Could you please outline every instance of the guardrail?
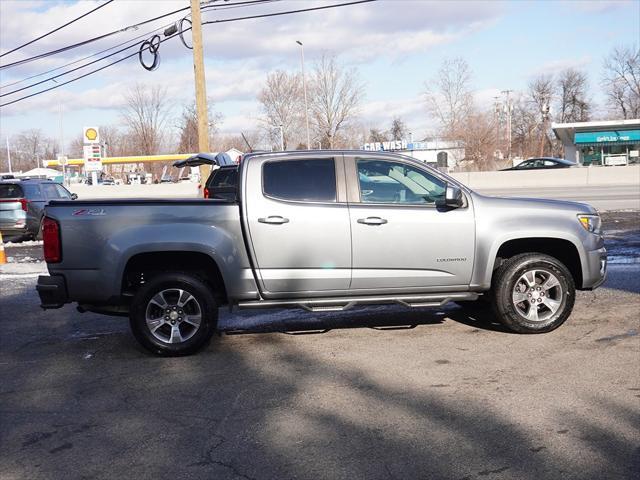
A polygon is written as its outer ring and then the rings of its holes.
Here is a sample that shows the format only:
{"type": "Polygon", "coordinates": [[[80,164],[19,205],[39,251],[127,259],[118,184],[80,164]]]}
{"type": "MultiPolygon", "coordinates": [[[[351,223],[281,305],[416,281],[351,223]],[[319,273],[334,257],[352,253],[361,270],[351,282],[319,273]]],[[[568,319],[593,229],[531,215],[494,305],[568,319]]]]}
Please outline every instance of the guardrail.
{"type": "Polygon", "coordinates": [[[507,188],[585,186],[632,185],[640,185],[640,164],[630,166],[618,166],[604,167],[600,166],[521,171],[464,172],[454,173],[450,175],[471,188],[507,188]]]}

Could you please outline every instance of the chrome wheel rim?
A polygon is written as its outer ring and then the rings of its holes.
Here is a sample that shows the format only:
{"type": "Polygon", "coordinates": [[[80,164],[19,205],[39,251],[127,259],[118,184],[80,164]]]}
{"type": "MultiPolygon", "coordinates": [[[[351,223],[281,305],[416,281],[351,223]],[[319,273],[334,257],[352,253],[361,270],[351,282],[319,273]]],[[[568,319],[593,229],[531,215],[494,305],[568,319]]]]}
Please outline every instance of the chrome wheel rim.
{"type": "Polygon", "coordinates": [[[202,308],[194,296],[186,290],[174,288],[162,290],[150,299],[146,308],[145,317],[147,326],[151,334],[158,340],[164,343],[175,344],[184,342],[193,337],[200,327],[202,319],[202,308]]]}
{"type": "Polygon", "coordinates": [[[529,321],[534,322],[543,322],[548,320],[555,315],[560,308],[562,301],[563,290],[559,280],[554,274],[546,270],[534,269],[525,272],[519,277],[514,286],[512,296],[512,302],[517,312],[523,317],[529,321]]]}

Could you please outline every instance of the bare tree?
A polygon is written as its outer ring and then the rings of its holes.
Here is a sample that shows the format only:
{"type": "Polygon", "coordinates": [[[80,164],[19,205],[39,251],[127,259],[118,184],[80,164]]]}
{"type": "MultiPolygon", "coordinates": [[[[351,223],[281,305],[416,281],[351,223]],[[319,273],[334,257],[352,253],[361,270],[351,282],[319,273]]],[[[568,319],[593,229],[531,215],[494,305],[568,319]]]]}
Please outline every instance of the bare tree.
{"type": "MultiPolygon", "coordinates": [[[[521,105],[521,108],[527,109],[530,105],[531,111],[526,116],[522,116],[520,120],[527,120],[531,122],[531,128],[527,127],[530,135],[535,131],[539,140],[537,154],[543,156],[546,147],[550,144],[548,128],[548,121],[551,115],[551,106],[556,100],[558,96],[557,89],[558,85],[552,75],[540,75],[529,82],[528,89],[528,101],[529,105],[521,105]]],[[[531,150],[533,145],[527,145],[527,150],[531,150]]],[[[525,145],[520,145],[521,150],[525,145]]],[[[527,154],[535,154],[531,151],[527,154]]]]}
{"type": "MultiPolygon", "coordinates": [[[[198,135],[198,127],[197,110],[194,102],[184,106],[178,125],[177,124],[179,137],[178,150],[179,153],[191,153],[198,152],[199,148],[198,135]]],[[[212,147],[215,133],[217,132],[217,125],[219,124],[221,117],[219,113],[212,113],[212,107],[213,103],[209,99],[208,103],[209,143],[212,147]]]]}
{"type": "Polygon", "coordinates": [[[279,70],[269,74],[265,84],[258,96],[264,115],[265,130],[272,143],[280,144],[279,126],[282,126],[285,150],[301,138],[301,128],[304,111],[303,106],[303,96],[302,81],[300,75],[279,70]]]}
{"type": "Polygon", "coordinates": [[[462,125],[467,123],[466,121],[473,109],[473,97],[470,84],[471,84],[472,73],[466,61],[460,58],[446,59],[442,64],[434,79],[427,83],[425,92],[428,108],[432,116],[437,120],[440,125],[442,136],[449,138],[454,138],[458,135],[462,125]]]}
{"type": "Polygon", "coordinates": [[[620,46],[613,49],[604,61],[604,75],[602,83],[609,101],[608,106],[611,111],[621,115],[624,119],[640,117],[640,48],[629,46],[620,46]]]}
{"type": "Polygon", "coordinates": [[[406,138],[408,134],[408,129],[404,121],[400,117],[395,117],[392,121],[390,132],[391,140],[398,141],[402,140],[406,138]]]}
{"type": "Polygon", "coordinates": [[[516,97],[513,103],[512,122],[512,150],[517,156],[525,158],[537,155],[537,147],[539,144],[540,133],[542,121],[540,116],[540,112],[538,107],[532,98],[533,92],[530,91],[528,95],[516,97]]]}
{"type": "Polygon", "coordinates": [[[315,66],[311,73],[310,90],[310,107],[316,130],[323,147],[333,148],[340,143],[339,135],[357,115],[358,109],[364,96],[364,86],[359,80],[357,71],[353,69],[346,69],[339,64],[335,56],[323,55],[321,59],[315,66]]]}
{"type": "Polygon", "coordinates": [[[160,152],[165,138],[165,128],[170,108],[167,101],[166,89],[159,85],[148,87],[142,84],[136,84],[125,93],[125,106],[121,111],[124,122],[127,126],[134,142],[134,146],[140,155],[152,155],[160,152]]]}
{"type": "Polygon", "coordinates": [[[557,96],[557,86],[554,77],[551,75],[540,75],[531,80],[528,85],[528,96],[536,111],[541,115],[549,108],[552,102],[554,102],[557,96]]]}
{"type": "Polygon", "coordinates": [[[467,168],[481,171],[492,170],[496,168],[495,152],[497,147],[495,131],[496,131],[495,116],[491,112],[472,111],[467,114],[464,130],[465,130],[462,141],[465,149],[465,161],[467,168]]]}
{"type": "Polygon", "coordinates": [[[256,129],[257,130],[252,130],[244,131],[240,134],[235,135],[231,134],[220,135],[216,142],[220,151],[224,151],[235,148],[243,152],[249,152],[253,150],[260,150],[264,141],[270,139],[265,139],[264,132],[256,129]]]}
{"type": "Polygon", "coordinates": [[[587,74],[572,68],[568,68],[560,73],[557,80],[558,88],[558,120],[563,123],[568,122],[572,122],[585,121],[589,120],[591,107],[587,98],[588,84],[587,74]]]}
{"type": "Polygon", "coordinates": [[[368,142],[372,142],[374,143],[379,142],[383,142],[388,141],[388,137],[387,133],[377,128],[370,128],[369,133],[368,142]]]}

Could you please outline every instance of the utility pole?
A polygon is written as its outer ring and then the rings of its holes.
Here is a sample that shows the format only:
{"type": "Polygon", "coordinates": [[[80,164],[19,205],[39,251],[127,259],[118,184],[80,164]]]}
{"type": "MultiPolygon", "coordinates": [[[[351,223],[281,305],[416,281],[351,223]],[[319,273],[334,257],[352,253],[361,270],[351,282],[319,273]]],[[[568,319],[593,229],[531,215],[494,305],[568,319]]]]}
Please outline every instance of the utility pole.
{"type": "Polygon", "coordinates": [[[512,106],[510,94],[514,91],[512,90],[507,90],[500,92],[506,95],[506,105],[505,103],[507,126],[508,158],[511,162],[512,148],[512,106]]]}
{"type": "Polygon", "coordinates": [[[310,148],[310,141],[309,118],[306,82],[305,72],[304,65],[304,47],[302,42],[296,39],[296,43],[301,47],[301,65],[303,85],[304,96],[305,110],[306,132],[307,140],[307,150],[311,149],[310,148]]]}
{"type": "Polygon", "coordinates": [[[549,100],[545,97],[542,109],[542,129],[540,143],[540,156],[542,157],[544,154],[544,149],[546,137],[547,127],[547,123],[549,118],[550,110],[549,100]]]}
{"type": "MultiPolygon", "coordinates": [[[[200,152],[209,152],[208,115],[206,92],[206,87],[203,55],[201,13],[200,6],[200,0],[191,0],[192,34],[193,56],[195,84],[196,106],[198,125],[198,147],[200,152]]],[[[201,165],[199,168],[200,178],[200,182],[203,187],[211,170],[211,166],[201,165]]]]}
{"type": "Polygon", "coordinates": [[[281,151],[283,151],[285,150],[284,137],[284,133],[283,124],[281,124],[279,125],[280,137],[281,151]]]}

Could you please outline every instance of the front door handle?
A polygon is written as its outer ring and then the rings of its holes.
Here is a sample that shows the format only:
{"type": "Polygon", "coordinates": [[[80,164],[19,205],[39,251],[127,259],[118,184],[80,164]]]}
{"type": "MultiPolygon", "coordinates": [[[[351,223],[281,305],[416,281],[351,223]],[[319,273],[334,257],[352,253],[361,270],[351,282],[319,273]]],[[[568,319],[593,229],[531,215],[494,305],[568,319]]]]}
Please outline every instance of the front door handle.
{"type": "Polygon", "coordinates": [[[265,218],[258,218],[258,222],[268,224],[281,224],[288,223],[290,219],[280,216],[269,216],[265,218]]]}
{"type": "Polygon", "coordinates": [[[370,225],[382,225],[387,223],[389,222],[385,219],[380,217],[369,217],[365,218],[362,218],[357,220],[358,223],[370,225]]]}

